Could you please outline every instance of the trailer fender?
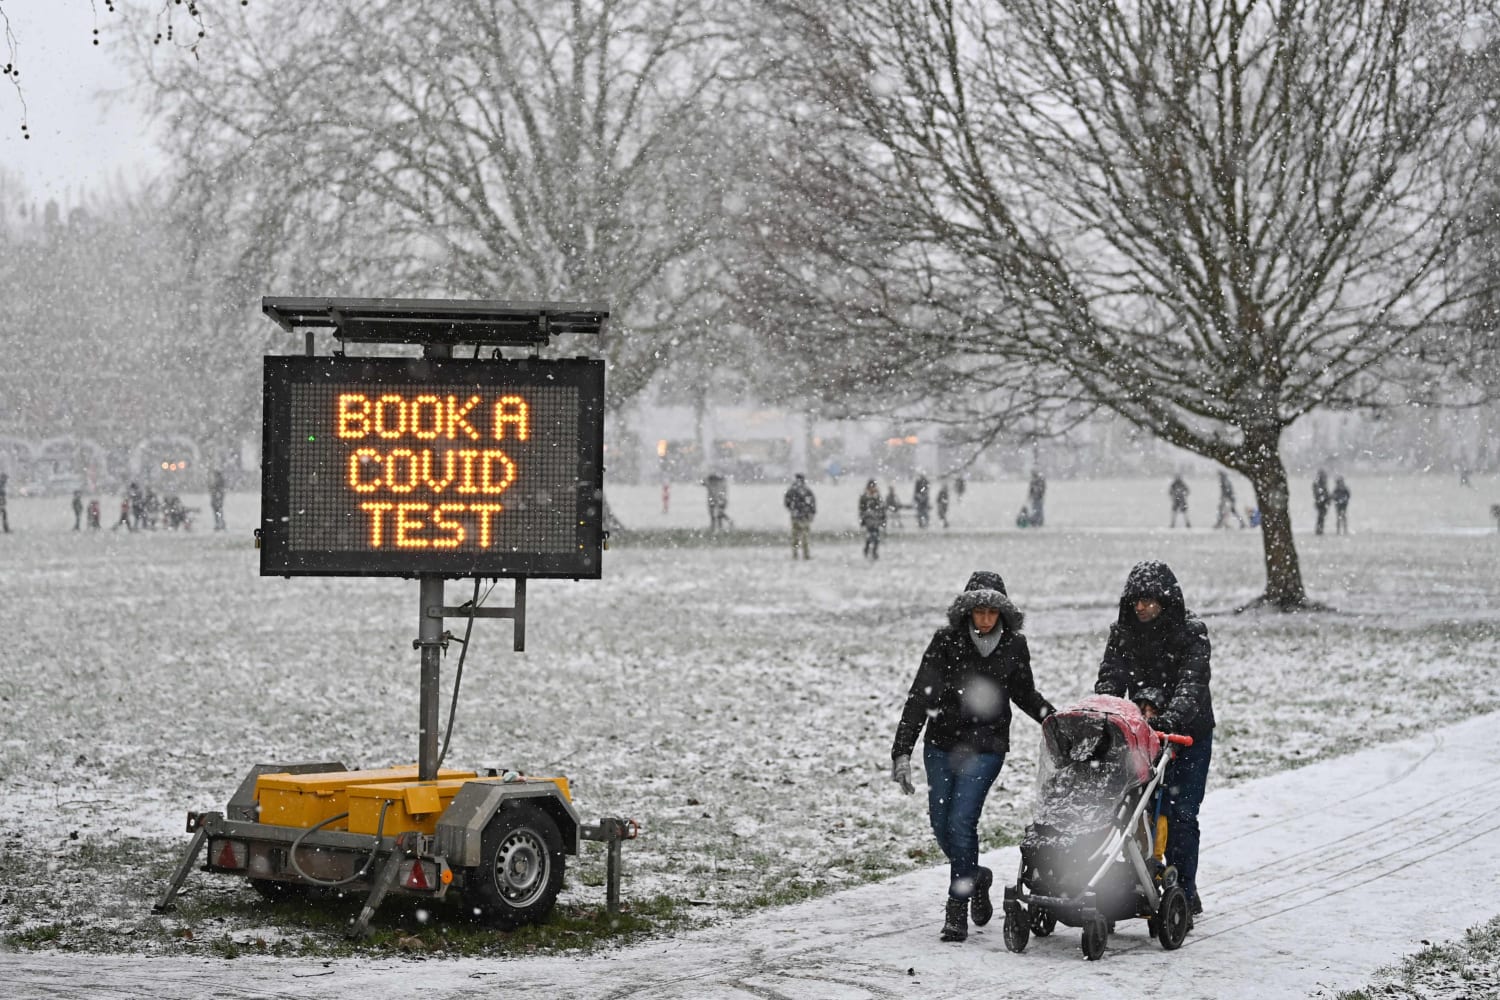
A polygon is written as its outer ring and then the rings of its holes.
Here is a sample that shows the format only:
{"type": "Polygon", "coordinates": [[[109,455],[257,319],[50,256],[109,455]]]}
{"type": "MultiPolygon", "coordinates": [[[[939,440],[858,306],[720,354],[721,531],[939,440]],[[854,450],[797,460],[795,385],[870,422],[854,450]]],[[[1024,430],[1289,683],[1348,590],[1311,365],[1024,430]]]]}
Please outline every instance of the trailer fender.
{"type": "Polygon", "coordinates": [[[580,822],[577,813],[553,782],[501,783],[474,780],[463,786],[437,821],[434,840],[435,852],[456,868],[473,868],[480,864],[482,835],[491,818],[510,800],[528,800],[544,810],[556,821],[565,854],[578,854],[580,822]]]}

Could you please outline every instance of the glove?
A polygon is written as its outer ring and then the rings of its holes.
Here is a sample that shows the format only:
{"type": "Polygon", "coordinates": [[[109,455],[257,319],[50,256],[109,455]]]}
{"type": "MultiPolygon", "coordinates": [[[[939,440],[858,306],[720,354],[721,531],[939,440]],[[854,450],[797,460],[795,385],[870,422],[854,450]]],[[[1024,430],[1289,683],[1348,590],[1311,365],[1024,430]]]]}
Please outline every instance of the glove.
{"type": "Polygon", "coordinates": [[[899,785],[905,794],[913,794],[915,790],[911,780],[911,774],[910,755],[903,755],[893,758],[891,776],[893,781],[899,785]]]}

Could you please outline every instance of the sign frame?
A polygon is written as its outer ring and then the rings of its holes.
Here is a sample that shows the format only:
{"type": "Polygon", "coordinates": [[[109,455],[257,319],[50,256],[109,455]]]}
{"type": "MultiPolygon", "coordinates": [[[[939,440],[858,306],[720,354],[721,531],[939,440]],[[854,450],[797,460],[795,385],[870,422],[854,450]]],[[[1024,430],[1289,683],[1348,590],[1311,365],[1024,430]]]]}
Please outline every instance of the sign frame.
{"type": "MultiPolygon", "coordinates": [[[[449,578],[487,577],[600,579],[604,538],[603,483],[604,362],[596,359],[482,359],[287,355],[263,357],[262,523],[259,533],[260,573],[264,576],[438,577],[449,578]],[[292,545],[292,484],[293,388],[299,385],[326,385],[331,382],[377,393],[383,384],[443,387],[444,392],[559,386],[577,388],[576,525],[568,552],[546,551],[521,545],[483,550],[438,551],[430,548],[309,550],[292,545]]],[[[347,489],[342,477],[330,477],[328,489],[347,489]]]]}

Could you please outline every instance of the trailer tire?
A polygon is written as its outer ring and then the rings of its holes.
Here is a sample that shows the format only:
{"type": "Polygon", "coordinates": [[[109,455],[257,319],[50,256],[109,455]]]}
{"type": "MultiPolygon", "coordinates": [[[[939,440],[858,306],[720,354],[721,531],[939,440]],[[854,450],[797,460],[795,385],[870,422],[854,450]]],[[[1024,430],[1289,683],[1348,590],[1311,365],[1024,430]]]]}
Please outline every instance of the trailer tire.
{"type": "Polygon", "coordinates": [[[560,834],[554,819],[535,804],[514,801],[504,803],[484,828],[479,866],[465,870],[464,898],[477,914],[494,925],[507,928],[542,922],[550,914],[562,885],[566,862],[560,834]]]}

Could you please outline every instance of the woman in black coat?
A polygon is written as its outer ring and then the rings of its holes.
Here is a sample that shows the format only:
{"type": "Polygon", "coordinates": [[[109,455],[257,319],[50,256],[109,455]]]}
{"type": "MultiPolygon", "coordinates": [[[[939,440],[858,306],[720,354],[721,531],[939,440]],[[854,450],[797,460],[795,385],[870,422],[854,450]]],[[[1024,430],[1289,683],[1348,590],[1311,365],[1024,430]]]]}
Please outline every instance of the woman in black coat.
{"type": "Polygon", "coordinates": [[[913,792],[909,758],[925,725],[924,761],[929,789],[929,815],[938,843],[950,862],[950,885],[941,940],[960,941],[966,939],[970,907],[976,924],[986,924],[994,911],[988,892],[993,880],[991,870],[978,865],[978,823],[987,793],[999,774],[1008,748],[1012,702],[1038,722],[1055,709],[1035,689],[1026,639],[1020,631],[1024,617],[1007,596],[1000,574],[975,572],[948,610],[949,624],[933,635],[908,694],[892,747],[892,777],[908,795],[913,792]]]}
{"type": "Polygon", "coordinates": [[[1112,625],[1095,687],[1095,693],[1128,698],[1140,705],[1155,730],[1192,736],[1193,746],[1181,748],[1166,772],[1163,810],[1168,822],[1166,861],[1177,868],[1179,880],[1189,898],[1191,913],[1201,912],[1196,881],[1199,845],[1198,811],[1206,790],[1215,722],[1210,691],[1210,642],[1205,624],[1186,609],[1182,591],[1174,573],[1162,561],[1139,562],[1129,573],[1120,601],[1117,621],[1112,625]]]}

